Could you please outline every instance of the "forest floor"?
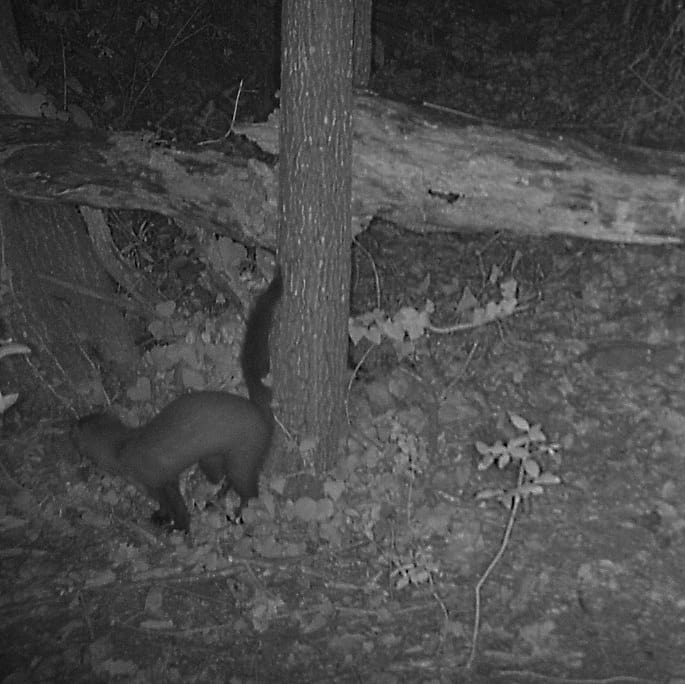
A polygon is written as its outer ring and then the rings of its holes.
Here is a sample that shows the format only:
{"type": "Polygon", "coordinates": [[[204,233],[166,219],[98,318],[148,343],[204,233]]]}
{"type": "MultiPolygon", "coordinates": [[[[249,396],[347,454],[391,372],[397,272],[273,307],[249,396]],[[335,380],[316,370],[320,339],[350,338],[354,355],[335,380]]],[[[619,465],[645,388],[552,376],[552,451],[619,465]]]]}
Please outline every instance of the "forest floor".
{"type": "MultiPolygon", "coordinates": [[[[278,495],[279,478],[266,477],[260,502],[250,507],[243,526],[229,525],[216,509],[194,511],[191,537],[162,534],[146,522],[151,507],[132,487],[80,468],[64,430],[42,426],[3,442],[2,595],[2,674],[25,672],[25,681],[207,681],[303,682],[552,681],[674,682],[685,679],[685,500],[685,390],[682,380],[685,364],[685,252],[668,248],[632,248],[560,239],[421,237],[376,224],[363,238],[382,278],[385,307],[421,307],[427,298],[435,302],[434,324],[454,321],[465,289],[487,299],[498,289],[496,272],[516,280],[525,309],[509,318],[457,333],[421,337],[414,353],[399,362],[390,344],[371,350],[350,398],[352,428],[347,456],[324,483],[325,497],[314,506],[286,504],[278,495]],[[471,672],[464,671],[474,635],[474,586],[500,547],[512,511],[486,495],[516,487],[516,467],[480,469],[475,443],[506,442],[518,435],[510,414],[540,425],[546,439],[534,460],[561,482],[524,499],[500,561],[482,587],[476,658],[471,672]]],[[[367,254],[358,253],[357,302],[372,294],[374,283],[367,254]]]]}
{"type": "MultiPolygon", "coordinates": [[[[381,301],[377,322],[404,310],[405,322],[417,321],[429,302],[433,326],[468,323],[453,333],[418,330],[414,341],[352,349],[348,404],[350,428],[343,458],[321,483],[321,499],[289,501],[282,495],[284,478],[268,472],[241,525],[227,524],[224,507],[198,475],[184,477],[185,497],[193,505],[191,535],[163,533],[148,522],[152,505],[132,487],[81,464],[69,439],[69,425],[44,422],[4,432],[0,445],[0,683],[29,682],[456,682],[685,682],[685,250],[669,247],[629,247],[566,239],[497,235],[414,234],[377,221],[361,237],[354,254],[353,315],[368,313],[381,301]],[[512,490],[521,494],[520,506],[510,508],[512,490]],[[526,487],[515,490],[522,462],[526,487]],[[477,312],[497,311],[478,325],[477,312]],[[494,453],[500,461],[482,467],[494,453]]],[[[583,2],[578,22],[561,15],[499,23],[487,16],[455,23],[452,46],[406,42],[403,23],[381,31],[387,49],[373,86],[391,98],[435,101],[502,125],[565,129],[645,142],[678,141],[685,127],[668,129],[669,115],[647,119],[656,110],[614,70],[623,55],[605,41],[610,17],[594,20],[583,2]],[[599,51],[613,62],[593,71],[599,51]]],[[[184,339],[199,340],[211,315],[201,311],[190,329],[178,330],[177,357],[187,358],[184,339]]],[[[179,94],[181,117],[192,103],[187,90],[170,79],[165,82],[179,94]]],[[[162,408],[133,404],[129,418],[162,408]]],[[[225,132],[231,108],[217,125],[225,132]]]]}

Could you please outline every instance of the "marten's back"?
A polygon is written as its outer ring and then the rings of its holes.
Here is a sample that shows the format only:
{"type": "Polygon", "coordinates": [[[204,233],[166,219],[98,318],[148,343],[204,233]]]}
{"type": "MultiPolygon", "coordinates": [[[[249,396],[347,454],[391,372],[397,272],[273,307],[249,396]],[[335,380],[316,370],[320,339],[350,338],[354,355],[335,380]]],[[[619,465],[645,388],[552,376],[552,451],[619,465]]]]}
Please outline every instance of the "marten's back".
{"type": "Polygon", "coordinates": [[[121,445],[118,456],[119,465],[127,472],[134,472],[147,486],[172,479],[198,461],[212,463],[212,459],[221,459],[224,471],[232,480],[245,472],[259,471],[264,463],[273,432],[273,419],[248,399],[238,395],[219,392],[197,392],[180,396],[168,405],[145,426],[133,429],[121,445]]]}

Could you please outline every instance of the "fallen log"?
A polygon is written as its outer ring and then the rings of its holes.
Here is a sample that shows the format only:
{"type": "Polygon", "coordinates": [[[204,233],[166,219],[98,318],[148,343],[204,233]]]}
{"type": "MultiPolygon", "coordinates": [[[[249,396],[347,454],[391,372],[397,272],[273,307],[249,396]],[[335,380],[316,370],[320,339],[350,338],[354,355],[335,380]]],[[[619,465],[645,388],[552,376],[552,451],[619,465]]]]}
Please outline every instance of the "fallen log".
{"type": "MultiPolygon", "coordinates": [[[[685,154],[615,145],[596,140],[572,138],[558,134],[502,129],[487,125],[464,125],[462,117],[430,107],[404,104],[370,95],[358,95],[355,100],[354,122],[353,211],[356,233],[376,216],[418,232],[445,231],[466,232],[502,230],[531,235],[561,234],[603,241],[650,244],[680,243],[685,235],[685,154]]],[[[0,116],[0,186],[6,194],[23,199],[51,200],[95,207],[143,209],[206,226],[246,244],[274,247],[273,227],[277,224],[277,177],[271,157],[245,159],[231,156],[232,148],[223,140],[210,146],[170,147],[142,134],[84,131],[36,119],[0,116]]],[[[272,156],[278,153],[278,116],[276,112],[266,123],[243,125],[235,128],[272,156]]]]}
{"type": "MultiPolygon", "coordinates": [[[[502,129],[487,125],[464,125],[461,117],[445,109],[404,104],[370,95],[359,95],[355,101],[354,121],[353,204],[354,216],[362,226],[375,215],[415,231],[484,231],[503,230],[536,235],[563,234],[596,240],[647,244],[680,243],[685,236],[685,154],[616,145],[597,140],[582,140],[558,134],[502,129]]],[[[278,120],[274,115],[267,123],[239,127],[239,131],[269,152],[278,152],[278,120]]]]}

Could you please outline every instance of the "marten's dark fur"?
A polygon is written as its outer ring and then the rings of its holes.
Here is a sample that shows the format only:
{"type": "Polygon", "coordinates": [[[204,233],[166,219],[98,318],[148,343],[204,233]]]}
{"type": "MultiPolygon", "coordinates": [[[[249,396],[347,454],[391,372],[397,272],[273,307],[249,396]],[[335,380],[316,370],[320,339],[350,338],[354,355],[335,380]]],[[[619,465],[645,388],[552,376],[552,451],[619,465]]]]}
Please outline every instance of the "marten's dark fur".
{"type": "Polygon", "coordinates": [[[269,371],[269,336],[275,307],[282,293],[282,275],[278,265],[270,285],[257,299],[248,317],[240,359],[249,398],[224,392],[199,392],[182,395],[169,404],[147,424],[137,428],[126,427],[117,417],[107,413],[89,415],[78,421],[74,432],[79,452],[108,473],[122,476],[141,488],[160,505],[152,517],[157,524],[171,524],[174,529],[189,531],[190,516],[179,489],[179,475],[196,462],[210,482],[217,484],[223,479],[222,494],[233,488],[240,497],[240,508],[258,494],[258,479],[270,446],[275,422],[271,409],[271,390],[262,381],[269,371]]]}

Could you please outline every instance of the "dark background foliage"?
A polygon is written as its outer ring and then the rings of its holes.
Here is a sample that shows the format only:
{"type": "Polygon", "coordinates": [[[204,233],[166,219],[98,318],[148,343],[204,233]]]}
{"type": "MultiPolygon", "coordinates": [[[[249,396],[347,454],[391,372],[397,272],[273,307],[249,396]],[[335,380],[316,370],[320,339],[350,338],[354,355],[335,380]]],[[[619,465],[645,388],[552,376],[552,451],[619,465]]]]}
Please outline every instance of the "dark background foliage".
{"type": "MultiPolygon", "coordinates": [[[[387,96],[414,101],[428,100],[506,125],[587,130],[615,139],[664,146],[681,144],[685,79],[683,72],[684,11],[677,0],[527,0],[453,1],[385,0],[374,3],[374,69],[371,87],[387,96]]],[[[149,127],[162,136],[180,140],[210,137],[228,130],[237,101],[237,118],[264,119],[277,103],[279,60],[279,0],[221,0],[154,2],[13,2],[24,52],[35,82],[48,89],[60,107],[77,103],[97,124],[125,128],[149,127]]]]}

